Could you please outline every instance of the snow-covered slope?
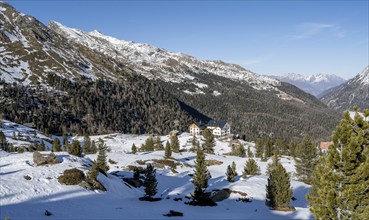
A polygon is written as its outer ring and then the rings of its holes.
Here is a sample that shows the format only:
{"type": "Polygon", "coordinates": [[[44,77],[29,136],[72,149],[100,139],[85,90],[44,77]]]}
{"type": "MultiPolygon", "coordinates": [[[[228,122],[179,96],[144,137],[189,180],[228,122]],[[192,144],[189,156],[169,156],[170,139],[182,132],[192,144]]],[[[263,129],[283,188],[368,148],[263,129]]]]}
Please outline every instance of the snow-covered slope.
{"type": "Polygon", "coordinates": [[[331,108],[343,111],[346,110],[352,110],[352,106],[358,105],[362,110],[365,108],[369,108],[369,65],[356,75],[356,76],[345,83],[333,89],[329,93],[324,95],[320,100],[327,104],[331,108]]]}
{"type": "Polygon", "coordinates": [[[315,96],[319,96],[322,92],[328,89],[332,88],[341,84],[347,81],[342,78],[332,74],[323,74],[305,75],[293,73],[288,73],[288,74],[281,76],[272,76],[272,77],[282,81],[287,82],[296,86],[306,92],[311,94],[315,96]]]}
{"type": "MultiPolygon", "coordinates": [[[[45,166],[34,166],[31,153],[7,153],[0,150],[0,218],[10,217],[12,219],[168,219],[162,215],[172,210],[179,211],[185,213],[183,219],[313,219],[308,209],[305,194],[309,191],[309,186],[293,179],[291,182],[296,200],[290,203],[297,208],[295,212],[282,212],[270,210],[265,204],[265,186],[267,182],[266,167],[271,161],[262,162],[259,158],[255,158],[261,169],[262,174],[244,179],[237,177],[235,183],[229,183],[225,176],[226,167],[235,161],[238,173],[241,174],[246,160],[245,158],[221,155],[230,151],[227,141],[216,141],[215,155],[207,155],[205,159],[211,159],[223,162],[223,164],[210,166],[208,168],[212,176],[209,185],[208,191],[225,188],[246,193],[252,202],[248,203],[238,202],[239,194],[233,192],[228,199],[217,203],[216,207],[197,207],[184,204],[194,189],[189,174],[193,173],[195,154],[184,150],[190,147],[192,137],[185,133],[179,136],[180,144],[184,152],[171,155],[179,164],[174,171],[168,167],[157,169],[158,189],[157,197],[161,197],[162,201],[154,202],[139,201],[139,197],[144,195],[143,188],[131,188],[124,184],[120,177],[132,177],[132,172],[125,169],[128,165],[140,166],[137,160],[146,160],[163,159],[164,152],[160,151],[131,154],[130,149],[133,142],[138,146],[144,142],[147,136],[136,136],[121,134],[114,134],[90,137],[94,140],[100,138],[104,140],[109,148],[108,159],[114,160],[118,164],[109,164],[110,168],[108,176],[99,175],[98,180],[107,188],[107,192],[97,191],[89,191],[81,187],[61,185],[57,179],[65,169],[77,168],[88,173],[89,162],[96,159],[96,155],[90,155],[80,158],[61,152],[55,154],[62,163],[45,166]],[[49,217],[44,215],[46,209],[53,214],[49,217]],[[25,179],[25,175],[30,177],[30,180],[25,179]]],[[[282,157],[280,161],[293,178],[294,170],[294,159],[287,157],[282,157]]],[[[21,127],[21,135],[26,136],[34,130],[21,127]]],[[[6,126],[1,129],[7,133],[14,131],[9,128],[10,122],[5,122],[6,126]]],[[[242,145],[249,146],[254,152],[254,144],[242,141],[242,145]]],[[[163,142],[168,140],[168,136],[161,136],[163,142]]],[[[84,138],[76,137],[79,141],[84,138]]],[[[11,137],[7,136],[9,142],[11,137]]]]}
{"type": "Polygon", "coordinates": [[[200,72],[203,74],[214,74],[238,81],[243,81],[249,83],[253,88],[263,90],[273,90],[276,86],[280,84],[278,81],[268,77],[260,76],[235,64],[231,64],[220,61],[203,61],[181,53],[177,53],[169,52],[164,49],[159,48],[146,44],[129,41],[120,40],[113,37],[107,36],[97,31],[87,32],[72,28],[67,27],[54,21],[49,23],[49,28],[64,36],[65,38],[86,46],[94,50],[102,53],[112,58],[129,62],[134,65],[135,70],[141,74],[151,79],[160,79],[165,81],[181,83],[186,80],[193,80],[195,76],[191,76],[191,72],[200,72]]]}

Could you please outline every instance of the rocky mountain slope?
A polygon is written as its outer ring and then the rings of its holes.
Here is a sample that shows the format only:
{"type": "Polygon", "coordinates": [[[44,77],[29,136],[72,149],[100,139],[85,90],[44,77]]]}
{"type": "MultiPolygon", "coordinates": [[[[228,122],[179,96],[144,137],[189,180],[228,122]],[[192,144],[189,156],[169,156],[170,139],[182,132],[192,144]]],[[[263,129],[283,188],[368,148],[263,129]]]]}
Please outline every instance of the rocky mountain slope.
{"type": "Polygon", "coordinates": [[[329,93],[325,95],[320,99],[330,107],[337,110],[343,111],[352,109],[353,106],[358,105],[362,109],[369,108],[369,65],[365,69],[347,82],[333,89],[329,93]]]}
{"type": "MultiPolygon", "coordinates": [[[[135,87],[133,91],[126,89],[123,97],[129,92],[133,94],[129,102],[118,102],[113,111],[109,118],[99,116],[113,110],[101,108],[98,114],[91,114],[101,119],[94,127],[103,127],[88,130],[94,132],[108,128],[120,132],[119,127],[126,127],[125,120],[112,127],[108,127],[115,116],[129,114],[118,109],[127,109],[130,116],[127,120],[134,116],[138,121],[138,128],[132,129],[131,124],[123,131],[152,132],[164,132],[174,128],[183,129],[194,120],[206,120],[214,118],[227,120],[232,126],[232,131],[252,139],[263,136],[271,136],[285,139],[308,132],[316,138],[327,136],[338,122],[338,113],[329,109],[314,97],[289,84],[256,74],[237,65],[225,63],[221,61],[204,61],[179,53],[174,53],[149,45],[119,40],[102,34],[96,31],[88,32],[66,27],[56,22],[51,22],[47,27],[34,18],[18,12],[7,3],[0,3],[0,53],[3,58],[0,62],[1,77],[4,87],[14,82],[25,87],[25,92],[37,86],[60,94],[51,96],[49,92],[41,100],[35,101],[35,108],[42,102],[46,110],[52,108],[50,100],[60,96],[69,98],[57,100],[65,104],[66,108],[57,108],[59,117],[66,128],[74,127],[73,131],[85,131],[92,123],[89,107],[93,108],[93,101],[98,96],[103,108],[104,93],[115,94],[99,81],[108,81],[116,85],[124,84],[123,88],[112,86],[117,89],[127,88],[127,82],[138,79],[143,88],[135,87]],[[55,77],[67,79],[91,90],[93,97],[88,99],[80,94],[71,84],[55,86],[55,77]],[[160,128],[152,129],[160,117],[160,106],[156,107],[157,103],[167,106],[176,106],[173,113],[165,106],[171,116],[160,122],[160,128]],[[145,104],[140,103],[139,97],[135,97],[135,90],[139,90],[138,94],[147,94],[152,86],[157,87],[154,93],[155,97],[147,98],[145,104]],[[72,116],[76,124],[71,125],[65,115],[72,116]],[[145,109],[158,108],[149,115],[145,109]],[[172,97],[169,105],[163,97],[172,97]],[[73,108],[77,103],[80,107],[78,112],[73,108]]],[[[18,122],[32,122],[42,124],[47,128],[47,122],[41,123],[28,115],[37,113],[24,110],[25,103],[11,104],[19,102],[9,93],[2,102],[9,118],[18,122]],[[24,112],[22,116],[13,113],[24,112]]],[[[41,96],[36,92],[26,99],[41,96]]],[[[29,91],[21,94],[30,95],[29,91]]]]}
{"type": "Polygon", "coordinates": [[[292,73],[288,73],[288,74],[281,76],[272,76],[272,78],[275,78],[281,81],[289,83],[296,86],[302,90],[313,95],[317,97],[319,97],[321,93],[328,89],[335,87],[347,81],[342,78],[332,74],[324,74],[304,75],[292,73]]]}

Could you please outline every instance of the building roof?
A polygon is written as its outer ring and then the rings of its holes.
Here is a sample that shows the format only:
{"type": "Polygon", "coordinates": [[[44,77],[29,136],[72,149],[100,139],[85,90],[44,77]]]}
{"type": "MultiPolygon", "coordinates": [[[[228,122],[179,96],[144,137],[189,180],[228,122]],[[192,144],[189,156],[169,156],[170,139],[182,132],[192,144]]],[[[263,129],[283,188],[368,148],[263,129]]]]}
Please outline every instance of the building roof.
{"type": "Polygon", "coordinates": [[[329,146],[333,144],[332,140],[331,142],[320,142],[319,145],[320,149],[325,150],[329,148],[329,146]]]}
{"type": "Polygon", "coordinates": [[[210,120],[207,124],[206,126],[214,127],[218,127],[223,128],[226,124],[227,122],[224,120],[210,120]]]}

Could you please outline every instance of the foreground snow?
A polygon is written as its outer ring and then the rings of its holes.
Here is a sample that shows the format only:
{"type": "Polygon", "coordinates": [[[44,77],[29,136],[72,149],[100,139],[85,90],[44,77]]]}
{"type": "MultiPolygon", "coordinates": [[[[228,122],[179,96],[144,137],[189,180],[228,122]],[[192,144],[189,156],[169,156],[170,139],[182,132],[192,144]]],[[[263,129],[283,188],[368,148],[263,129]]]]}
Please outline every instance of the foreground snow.
{"type": "MultiPolygon", "coordinates": [[[[65,169],[78,168],[88,173],[87,165],[91,160],[96,159],[96,155],[89,155],[83,158],[74,157],[64,152],[56,153],[61,163],[54,165],[36,167],[33,163],[32,153],[7,153],[0,150],[0,220],[8,216],[12,219],[167,219],[162,215],[172,210],[185,213],[183,219],[313,219],[308,209],[305,195],[309,189],[309,185],[296,181],[291,182],[296,200],[290,203],[297,208],[295,212],[282,212],[270,210],[265,204],[265,187],[267,180],[265,173],[267,165],[271,161],[263,162],[256,158],[261,169],[262,175],[249,177],[245,180],[237,176],[235,183],[229,183],[225,176],[226,167],[234,161],[236,162],[238,175],[242,173],[246,158],[221,155],[230,150],[227,142],[217,142],[216,155],[207,155],[206,159],[222,160],[223,164],[208,167],[212,177],[209,183],[209,190],[227,188],[247,193],[252,199],[251,203],[237,202],[239,194],[231,194],[230,198],[217,203],[217,207],[194,207],[183,203],[190,200],[184,197],[189,195],[194,190],[189,174],[193,173],[195,154],[190,152],[184,152],[172,155],[181,165],[177,166],[175,174],[170,168],[157,169],[158,189],[157,197],[163,198],[158,202],[144,202],[137,199],[144,194],[143,189],[130,188],[121,181],[121,176],[132,177],[132,172],[123,170],[128,165],[137,165],[136,160],[143,160],[162,159],[165,152],[161,151],[147,153],[142,152],[135,155],[130,153],[130,149],[133,142],[139,147],[148,137],[120,134],[91,137],[94,139],[103,138],[111,150],[107,157],[119,163],[110,165],[109,176],[99,175],[98,179],[107,188],[107,192],[95,191],[90,191],[78,186],[68,186],[60,184],[57,179],[65,169]],[[52,211],[52,216],[44,216],[44,210],[52,211]],[[32,180],[26,180],[23,176],[30,176],[32,180]],[[174,201],[173,198],[181,198],[183,201],[174,201]]],[[[281,161],[283,165],[293,176],[294,170],[294,160],[288,157],[282,157],[281,161]]],[[[180,143],[183,148],[190,148],[191,135],[185,133],[180,136],[180,143]]],[[[168,137],[164,135],[161,140],[165,143],[168,137]]],[[[254,150],[252,143],[242,143],[249,146],[254,150]]]]}

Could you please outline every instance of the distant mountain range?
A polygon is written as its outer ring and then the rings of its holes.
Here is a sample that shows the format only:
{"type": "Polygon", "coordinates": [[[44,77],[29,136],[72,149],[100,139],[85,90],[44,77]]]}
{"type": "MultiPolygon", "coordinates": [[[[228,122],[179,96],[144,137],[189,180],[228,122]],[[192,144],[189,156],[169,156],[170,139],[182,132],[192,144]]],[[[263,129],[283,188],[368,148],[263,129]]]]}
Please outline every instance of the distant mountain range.
{"type": "Polygon", "coordinates": [[[296,86],[304,91],[313,95],[320,98],[320,94],[329,89],[337,86],[345,82],[346,82],[346,80],[338,76],[331,74],[320,74],[308,75],[304,75],[293,73],[288,73],[288,74],[281,76],[272,76],[272,78],[278,79],[278,80],[289,83],[296,86]]]}
{"type": "Polygon", "coordinates": [[[268,137],[288,139],[295,136],[301,138],[305,132],[316,138],[327,137],[339,121],[339,113],[329,109],[316,98],[287,83],[268,77],[258,75],[238,65],[217,61],[204,61],[185,54],[172,52],[146,44],[125,41],[104,35],[97,31],[87,32],[67,27],[57,22],[52,22],[46,26],[33,17],[22,14],[8,4],[0,2],[0,70],[3,90],[0,99],[0,109],[8,119],[19,123],[32,122],[41,130],[47,129],[51,131],[100,133],[106,131],[114,131],[138,133],[164,133],[172,129],[185,130],[187,125],[196,120],[208,120],[212,118],[226,120],[232,125],[232,132],[244,135],[249,141],[261,137],[268,137]]]}
{"type": "Polygon", "coordinates": [[[347,82],[328,91],[320,99],[329,106],[329,107],[340,111],[351,110],[353,106],[357,105],[362,109],[369,108],[369,65],[364,70],[348,81],[347,82]]]}

